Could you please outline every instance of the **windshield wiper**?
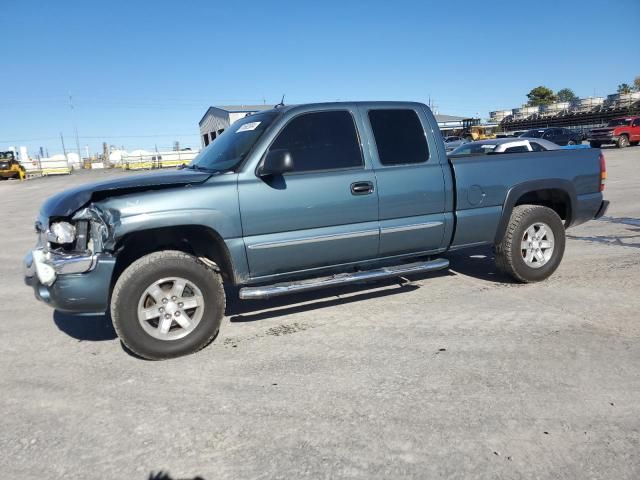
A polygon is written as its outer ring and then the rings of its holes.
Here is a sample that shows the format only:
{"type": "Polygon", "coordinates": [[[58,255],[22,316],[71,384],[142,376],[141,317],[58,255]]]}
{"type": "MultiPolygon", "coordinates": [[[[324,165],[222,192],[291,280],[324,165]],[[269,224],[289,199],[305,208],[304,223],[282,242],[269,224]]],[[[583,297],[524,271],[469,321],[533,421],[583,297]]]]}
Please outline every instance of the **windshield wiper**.
{"type": "Polygon", "coordinates": [[[220,171],[221,170],[211,168],[203,167],[199,165],[195,164],[191,164],[186,167],[186,168],[209,173],[219,173],[220,171]]]}

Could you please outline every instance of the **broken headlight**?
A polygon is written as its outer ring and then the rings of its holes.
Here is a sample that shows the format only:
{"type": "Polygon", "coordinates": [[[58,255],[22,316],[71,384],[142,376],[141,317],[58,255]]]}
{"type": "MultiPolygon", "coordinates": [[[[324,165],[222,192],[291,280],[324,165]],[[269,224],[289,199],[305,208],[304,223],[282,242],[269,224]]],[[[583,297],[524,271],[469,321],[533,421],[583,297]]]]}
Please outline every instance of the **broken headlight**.
{"type": "Polygon", "coordinates": [[[58,244],[69,244],[74,242],[76,237],[76,230],[75,226],[67,222],[62,221],[58,222],[52,223],[47,233],[47,240],[53,243],[58,244]]]}

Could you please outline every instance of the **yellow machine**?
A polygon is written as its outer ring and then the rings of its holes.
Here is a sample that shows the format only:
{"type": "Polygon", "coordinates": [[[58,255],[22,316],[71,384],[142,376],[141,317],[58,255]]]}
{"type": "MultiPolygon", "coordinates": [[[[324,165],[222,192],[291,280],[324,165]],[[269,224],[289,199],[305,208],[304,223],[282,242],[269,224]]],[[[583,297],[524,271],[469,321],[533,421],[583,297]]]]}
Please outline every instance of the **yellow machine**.
{"type": "Polygon", "coordinates": [[[25,168],[18,162],[13,151],[6,151],[4,152],[0,152],[0,179],[19,178],[22,182],[26,177],[25,168]]]}
{"type": "Polygon", "coordinates": [[[463,125],[463,131],[461,135],[469,141],[475,141],[479,140],[492,139],[496,138],[496,133],[498,129],[498,125],[480,125],[480,120],[476,118],[467,118],[462,121],[463,125]]]}

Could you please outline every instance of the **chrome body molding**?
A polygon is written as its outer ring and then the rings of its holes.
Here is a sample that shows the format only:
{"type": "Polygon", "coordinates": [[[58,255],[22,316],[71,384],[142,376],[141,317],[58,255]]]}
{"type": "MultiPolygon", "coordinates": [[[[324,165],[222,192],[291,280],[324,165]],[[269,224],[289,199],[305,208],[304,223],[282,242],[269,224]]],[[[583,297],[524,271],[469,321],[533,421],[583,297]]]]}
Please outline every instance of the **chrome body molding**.
{"type": "Polygon", "coordinates": [[[432,221],[434,222],[429,222],[413,224],[400,226],[390,227],[382,227],[381,232],[382,234],[387,233],[392,233],[423,229],[437,227],[443,224],[445,222],[437,221],[432,221]]]}
{"type": "Polygon", "coordinates": [[[367,236],[378,235],[380,231],[376,230],[365,230],[358,232],[351,232],[343,234],[333,234],[316,236],[297,239],[279,241],[259,243],[251,245],[248,245],[248,248],[253,250],[258,249],[275,248],[299,245],[303,244],[345,239],[363,237],[367,236]]]}

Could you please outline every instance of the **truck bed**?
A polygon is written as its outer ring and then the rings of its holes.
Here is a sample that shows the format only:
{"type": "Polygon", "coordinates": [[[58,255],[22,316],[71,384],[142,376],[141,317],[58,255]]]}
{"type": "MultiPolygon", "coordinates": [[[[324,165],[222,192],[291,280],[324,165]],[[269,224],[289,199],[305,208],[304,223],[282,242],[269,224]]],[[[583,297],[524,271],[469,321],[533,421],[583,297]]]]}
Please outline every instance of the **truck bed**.
{"type": "Polygon", "coordinates": [[[451,210],[455,212],[455,228],[451,245],[453,249],[479,244],[492,244],[497,236],[501,235],[500,227],[504,217],[502,213],[504,208],[511,208],[520,203],[526,203],[527,192],[542,189],[547,190],[550,202],[567,195],[570,207],[563,219],[567,227],[592,219],[600,207],[602,200],[600,189],[600,149],[579,149],[538,152],[481,155],[448,158],[454,177],[454,204],[451,210]]]}

